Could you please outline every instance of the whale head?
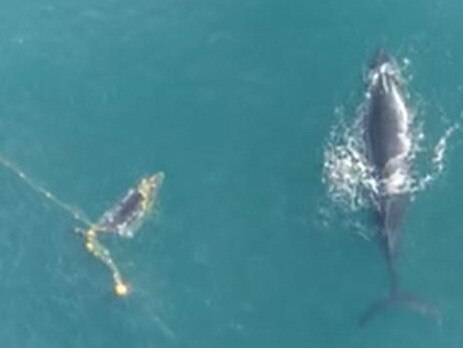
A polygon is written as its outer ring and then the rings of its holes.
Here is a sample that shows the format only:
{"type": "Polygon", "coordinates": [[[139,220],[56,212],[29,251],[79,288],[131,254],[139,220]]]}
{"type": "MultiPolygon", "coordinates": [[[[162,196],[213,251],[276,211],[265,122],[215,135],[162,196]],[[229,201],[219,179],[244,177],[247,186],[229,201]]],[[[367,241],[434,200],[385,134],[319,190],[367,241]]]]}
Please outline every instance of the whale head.
{"type": "Polygon", "coordinates": [[[385,48],[381,48],[376,51],[369,65],[369,70],[366,83],[370,88],[368,89],[375,88],[379,85],[381,90],[389,91],[392,87],[400,85],[402,80],[400,74],[400,69],[398,65],[396,60],[389,53],[385,48]]]}
{"type": "Polygon", "coordinates": [[[380,68],[381,66],[385,64],[394,65],[396,64],[394,59],[385,48],[379,48],[374,55],[370,63],[370,69],[372,70],[380,68]]]}

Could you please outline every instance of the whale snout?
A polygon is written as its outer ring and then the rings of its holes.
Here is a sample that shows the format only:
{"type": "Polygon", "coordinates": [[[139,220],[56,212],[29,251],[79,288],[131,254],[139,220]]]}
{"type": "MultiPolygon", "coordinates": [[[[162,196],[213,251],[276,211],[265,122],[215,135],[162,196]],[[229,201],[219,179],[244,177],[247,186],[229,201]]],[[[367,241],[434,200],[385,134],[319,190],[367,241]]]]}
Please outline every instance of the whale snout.
{"type": "Polygon", "coordinates": [[[394,60],[387,50],[384,48],[379,48],[376,52],[370,64],[370,69],[377,69],[386,64],[390,65],[394,64],[394,60]]]}
{"type": "Polygon", "coordinates": [[[367,85],[371,87],[374,86],[378,86],[378,82],[382,90],[390,91],[393,85],[400,85],[401,78],[398,64],[392,55],[384,48],[381,48],[376,51],[370,63],[370,69],[367,76],[367,85]]]}

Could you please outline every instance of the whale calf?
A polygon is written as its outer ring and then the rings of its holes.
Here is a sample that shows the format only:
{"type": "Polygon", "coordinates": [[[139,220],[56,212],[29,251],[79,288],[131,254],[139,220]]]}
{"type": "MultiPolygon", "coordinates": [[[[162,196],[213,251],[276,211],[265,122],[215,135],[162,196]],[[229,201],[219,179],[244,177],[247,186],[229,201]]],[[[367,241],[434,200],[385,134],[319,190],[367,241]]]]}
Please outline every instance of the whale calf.
{"type": "Polygon", "coordinates": [[[378,227],[377,239],[386,261],[390,280],[390,287],[388,296],[373,303],[361,317],[359,323],[363,325],[382,310],[394,305],[402,305],[420,313],[440,320],[439,310],[434,306],[412,295],[400,290],[396,267],[396,260],[398,255],[401,230],[401,225],[410,197],[407,191],[407,185],[413,160],[413,151],[412,115],[407,107],[399,67],[396,60],[383,47],[377,51],[372,60],[367,78],[367,87],[366,100],[363,111],[363,127],[367,158],[378,186],[371,193],[372,201],[378,227]]]}

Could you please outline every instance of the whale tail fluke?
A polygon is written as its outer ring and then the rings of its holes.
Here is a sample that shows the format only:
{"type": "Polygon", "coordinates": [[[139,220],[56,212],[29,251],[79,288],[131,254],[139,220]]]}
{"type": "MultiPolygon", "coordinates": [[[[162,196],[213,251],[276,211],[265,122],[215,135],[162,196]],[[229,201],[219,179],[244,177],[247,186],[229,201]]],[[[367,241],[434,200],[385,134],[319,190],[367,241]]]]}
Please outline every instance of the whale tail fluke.
{"type": "Polygon", "coordinates": [[[398,306],[405,307],[423,316],[428,317],[434,320],[440,325],[442,321],[441,311],[436,306],[408,293],[398,292],[394,292],[388,297],[380,299],[372,303],[362,315],[359,320],[359,325],[364,326],[381,312],[391,307],[398,306]]]}

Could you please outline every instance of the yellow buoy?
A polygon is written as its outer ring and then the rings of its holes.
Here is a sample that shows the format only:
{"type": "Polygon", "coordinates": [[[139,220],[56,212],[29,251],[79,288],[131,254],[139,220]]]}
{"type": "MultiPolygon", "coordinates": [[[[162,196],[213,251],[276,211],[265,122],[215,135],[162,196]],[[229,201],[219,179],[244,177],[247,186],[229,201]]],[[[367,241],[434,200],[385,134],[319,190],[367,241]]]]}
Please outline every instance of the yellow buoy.
{"type": "Polygon", "coordinates": [[[89,242],[88,242],[85,244],[88,251],[89,250],[91,253],[94,249],[94,247],[93,243],[89,242]]]}
{"type": "Polygon", "coordinates": [[[121,282],[117,282],[114,288],[114,290],[117,296],[124,297],[128,295],[129,293],[129,287],[125,284],[121,282]]]}

